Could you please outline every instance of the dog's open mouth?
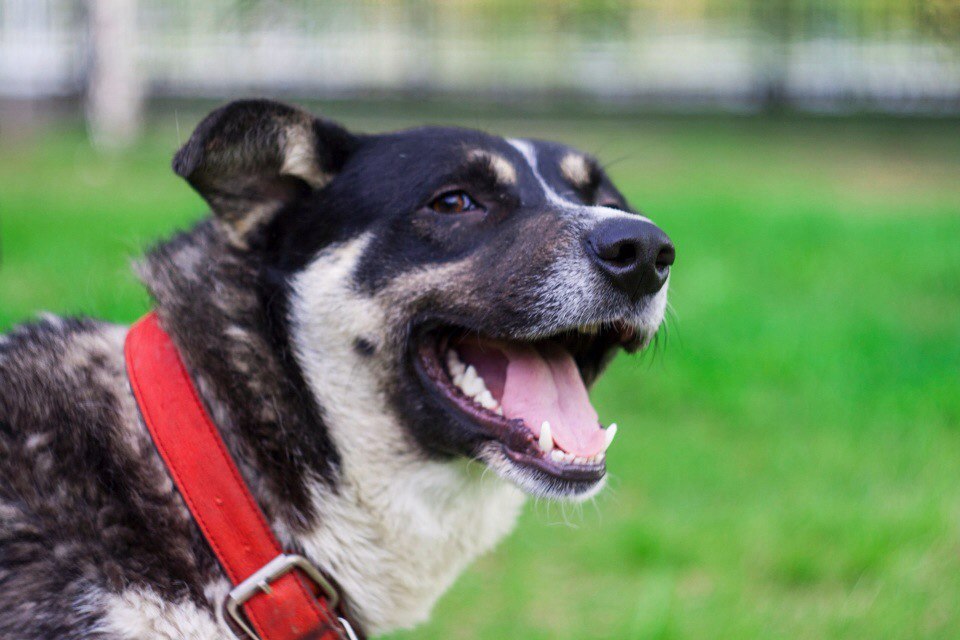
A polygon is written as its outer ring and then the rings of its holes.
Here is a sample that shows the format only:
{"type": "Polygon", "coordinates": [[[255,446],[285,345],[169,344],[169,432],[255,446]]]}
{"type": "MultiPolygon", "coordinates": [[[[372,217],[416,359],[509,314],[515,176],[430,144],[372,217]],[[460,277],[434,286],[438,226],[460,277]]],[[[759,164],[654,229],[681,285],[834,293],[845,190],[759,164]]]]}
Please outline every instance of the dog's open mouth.
{"type": "Polygon", "coordinates": [[[419,341],[417,353],[423,378],[443,397],[449,410],[472,424],[486,440],[498,442],[504,454],[512,463],[569,483],[592,485],[602,479],[606,472],[605,455],[616,433],[616,425],[602,426],[588,396],[587,385],[613,349],[619,346],[634,350],[640,342],[633,327],[625,323],[614,323],[561,332],[549,338],[527,341],[498,339],[455,328],[442,328],[424,332],[419,341]]]}

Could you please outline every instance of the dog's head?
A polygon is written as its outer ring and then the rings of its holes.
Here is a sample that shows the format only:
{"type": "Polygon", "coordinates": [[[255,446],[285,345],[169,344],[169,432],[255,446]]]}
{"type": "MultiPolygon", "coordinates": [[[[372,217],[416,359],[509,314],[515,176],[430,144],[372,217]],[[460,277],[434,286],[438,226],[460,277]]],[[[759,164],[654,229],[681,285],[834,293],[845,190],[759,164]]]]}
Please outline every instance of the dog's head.
{"type": "Polygon", "coordinates": [[[284,335],[324,416],[335,426],[334,440],[347,461],[393,450],[397,456],[477,459],[532,494],[560,497],[585,497],[601,487],[606,471],[604,456],[614,428],[603,429],[586,391],[619,348],[633,352],[647,346],[663,319],[673,247],[663,231],[632,209],[593,158],[561,144],[530,140],[509,140],[475,131],[447,128],[425,128],[380,135],[357,135],[298,110],[270,101],[236,102],[208,115],[175,159],[174,166],[211,205],[220,228],[235,248],[257,261],[284,335]],[[391,430],[374,425],[383,414],[393,419],[391,430]]]}

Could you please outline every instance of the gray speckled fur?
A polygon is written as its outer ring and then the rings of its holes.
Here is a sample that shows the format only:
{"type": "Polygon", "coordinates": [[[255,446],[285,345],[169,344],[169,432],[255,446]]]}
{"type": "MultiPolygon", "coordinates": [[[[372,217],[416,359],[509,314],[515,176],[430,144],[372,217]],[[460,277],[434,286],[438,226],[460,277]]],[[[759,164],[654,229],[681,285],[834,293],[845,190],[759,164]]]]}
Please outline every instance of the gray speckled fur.
{"type": "Polygon", "coordinates": [[[140,421],[125,375],[122,352],[123,328],[89,320],[48,319],[16,329],[0,349],[0,637],[12,639],[101,638],[99,595],[118,592],[132,585],[149,585],[173,600],[204,602],[202,587],[216,569],[214,561],[199,538],[140,421]]]}
{"type": "MultiPolygon", "coordinates": [[[[201,609],[212,609],[203,588],[223,576],[158,457],[136,407],[125,372],[123,350],[126,328],[92,320],[49,318],[17,328],[0,343],[0,639],[111,638],[101,623],[103,597],[142,585],[172,602],[189,601],[201,609]]],[[[211,412],[268,517],[295,532],[310,526],[313,516],[303,483],[307,477],[333,480],[336,460],[312,403],[294,388],[282,356],[273,349],[252,277],[255,266],[229,245],[210,220],[156,248],[140,268],[165,328],[174,337],[211,412]],[[309,428],[297,428],[297,421],[310,421],[309,428]]]]}

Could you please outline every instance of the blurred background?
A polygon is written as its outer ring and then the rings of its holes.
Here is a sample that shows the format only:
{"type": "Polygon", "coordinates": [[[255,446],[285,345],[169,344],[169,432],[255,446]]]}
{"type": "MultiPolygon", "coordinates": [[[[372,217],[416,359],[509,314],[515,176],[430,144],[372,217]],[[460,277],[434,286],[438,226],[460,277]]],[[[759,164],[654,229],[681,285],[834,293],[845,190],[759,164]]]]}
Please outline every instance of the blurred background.
{"type": "Polygon", "coordinates": [[[960,638],[960,149],[960,0],[585,0],[513,2],[506,0],[299,2],[240,0],[0,0],[0,332],[45,310],[133,321],[150,306],[128,265],[146,246],[205,215],[203,202],[168,169],[172,155],[206,111],[232,97],[259,95],[291,100],[365,132],[431,123],[460,124],[501,134],[560,139],[599,156],[627,197],[670,233],[679,251],[671,285],[672,313],[655,349],[638,358],[620,358],[593,392],[602,420],[619,422],[622,432],[610,455],[611,489],[583,507],[531,503],[517,533],[460,579],[426,626],[394,638],[960,638]]]}

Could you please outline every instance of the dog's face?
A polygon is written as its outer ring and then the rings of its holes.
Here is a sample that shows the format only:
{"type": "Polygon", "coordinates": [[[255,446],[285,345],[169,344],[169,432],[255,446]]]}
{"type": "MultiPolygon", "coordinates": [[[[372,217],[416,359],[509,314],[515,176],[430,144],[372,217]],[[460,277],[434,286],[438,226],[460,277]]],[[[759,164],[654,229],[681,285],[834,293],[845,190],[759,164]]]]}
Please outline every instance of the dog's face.
{"type": "Polygon", "coordinates": [[[207,198],[238,250],[258,256],[267,282],[281,283],[288,336],[323,410],[336,412],[345,394],[397,419],[400,445],[428,457],[477,459],[532,494],[556,497],[584,497],[601,487],[606,472],[604,454],[615,429],[602,427],[586,390],[620,348],[633,352],[647,346],[663,319],[673,248],[667,236],[646,218],[633,211],[593,158],[560,144],[527,140],[508,140],[467,129],[427,128],[375,136],[355,136],[336,126],[272,102],[235,103],[209,116],[178,156],[174,167],[207,198]],[[353,364],[336,376],[321,371],[337,345],[347,345],[353,364]],[[368,394],[344,381],[362,368],[376,382],[368,394]]]}

